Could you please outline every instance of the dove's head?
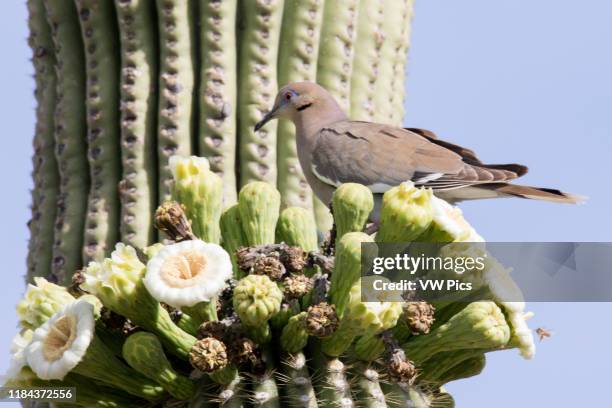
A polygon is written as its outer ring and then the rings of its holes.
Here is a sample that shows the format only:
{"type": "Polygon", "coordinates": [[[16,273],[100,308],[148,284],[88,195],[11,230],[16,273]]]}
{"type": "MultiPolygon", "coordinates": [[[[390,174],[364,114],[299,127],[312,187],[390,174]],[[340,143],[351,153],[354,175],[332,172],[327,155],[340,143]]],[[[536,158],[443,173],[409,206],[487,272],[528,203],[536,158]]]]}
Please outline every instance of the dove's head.
{"type": "Polygon", "coordinates": [[[269,121],[273,119],[288,119],[297,124],[299,121],[309,117],[320,117],[330,113],[334,113],[338,115],[345,116],[338,104],[326,89],[315,83],[311,82],[297,82],[290,83],[281,88],[277,95],[273,106],[270,110],[255,127],[256,131],[260,129],[269,121]]]}

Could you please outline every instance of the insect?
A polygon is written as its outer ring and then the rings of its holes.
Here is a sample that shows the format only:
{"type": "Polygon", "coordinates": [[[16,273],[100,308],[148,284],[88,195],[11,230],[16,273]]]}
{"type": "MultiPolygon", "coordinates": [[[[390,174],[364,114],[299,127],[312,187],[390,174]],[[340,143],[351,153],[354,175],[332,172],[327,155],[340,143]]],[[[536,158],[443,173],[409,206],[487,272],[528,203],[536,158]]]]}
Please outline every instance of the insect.
{"type": "Polygon", "coordinates": [[[536,329],[536,333],[539,337],[539,338],[541,342],[544,338],[548,338],[552,336],[552,333],[548,330],[540,327],[536,329]]]}

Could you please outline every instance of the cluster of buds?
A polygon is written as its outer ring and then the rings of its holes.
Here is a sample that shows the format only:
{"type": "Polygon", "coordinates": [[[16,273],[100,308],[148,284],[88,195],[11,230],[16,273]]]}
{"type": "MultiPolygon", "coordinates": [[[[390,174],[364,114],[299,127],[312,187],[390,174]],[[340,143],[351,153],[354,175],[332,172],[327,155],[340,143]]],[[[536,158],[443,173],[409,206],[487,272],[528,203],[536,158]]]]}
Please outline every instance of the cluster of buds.
{"type": "Polygon", "coordinates": [[[369,402],[378,404],[386,402],[375,367],[383,363],[388,378],[409,390],[426,385],[437,393],[445,382],[478,374],[485,365],[484,352],[517,346],[525,357],[533,356],[533,341],[525,320],[527,315],[506,270],[489,257],[486,270],[472,279],[482,291],[489,291],[493,301],[468,303],[450,302],[433,305],[416,299],[378,293],[371,297],[372,280],[386,277],[361,276],[362,251],[384,251],[382,243],[410,240],[452,238],[454,246],[440,249],[445,256],[461,256],[473,249],[465,240],[476,235],[457,210],[437,201],[430,192],[405,183],[388,191],[383,199],[380,228],[375,238],[364,231],[374,201],[368,187],[351,184],[338,188],[333,200],[338,235],[329,243],[336,256],[330,256],[317,249],[316,232],[306,210],[291,207],[282,210],[274,188],[264,183],[249,184],[240,193],[238,203],[221,213],[217,178],[200,158],[173,159],[172,164],[175,181],[172,198],[157,210],[154,224],[174,242],[146,247],[141,251],[120,242],[108,258],[92,263],[76,274],[70,291],[38,277],[17,307],[23,330],[14,341],[10,373],[14,383],[33,383],[32,378],[54,385],[78,383],[79,377],[123,393],[138,400],[114,406],[142,406],[144,400],[159,402],[170,397],[180,401],[192,400],[199,394],[192,378],[187,378],[180,360],[191,363],[194,375],[205,375],[222,387],[219,402],[236,400],[243,372],[252,378],[253,403],[264,405],[278,397],[274,374],[276,359],[269,355],[273,345],[280,345],[282,357],[303,364],[284,364],[282,378],[287,378],[287,395],[296,396],[299,403],[307,406],[319,396],[342,406],[352,405],[352,395],[364,395],[369,402]],[[323,377],[324,389],[315,392],[305,365],[306,345],[315,349],[313,364],[323,377]],[[357,362],[348,375],[342,360],[346,352],[357,362]]]}

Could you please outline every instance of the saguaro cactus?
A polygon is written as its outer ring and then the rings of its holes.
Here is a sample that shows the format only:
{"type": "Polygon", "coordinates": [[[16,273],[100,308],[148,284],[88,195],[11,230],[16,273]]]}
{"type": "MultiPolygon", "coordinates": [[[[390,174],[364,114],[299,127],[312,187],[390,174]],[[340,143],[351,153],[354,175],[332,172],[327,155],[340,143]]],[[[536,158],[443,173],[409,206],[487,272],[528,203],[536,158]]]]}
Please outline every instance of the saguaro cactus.
{"type": "Polygon", "coordinates": [[[253,126],[269,108],[279,87],[290,81],[315,80],[328,89],[354,118],[401,124],[404,74],[413,0],[28,0],[35,72],[37,107],[28,278],[37,278],[18,307],[22,330],[13,343],[9,385],[79,386],[77,403],[86,406],[174,406],[245,405],[268,406],[390,406],[399,400],[403,406],[452,406],[452,399],[440,386],[449,381],[478,374],[485,365],[484,353],[515,347],[528,359],[534,350],[523,304],[500,301],[428,309],[426,330],[412,327],[410,308],[398,302],[363,303],[360,296],[361,242],[428,241],[467,223],[456,209],[436,206],[432,193],[404,183],[386,193],[377,237],[363,231],[374,203],[366,186],[347,184],[338,190],[333,202],[337,239],[320,252],[315,219],[322,233],[332,226],[328,205],[315,200],[299,166],[293,128],[286,122],[254,132],[253,126]],[[56,361],[62,363],[60,373],[47,370],[56,361]],[[53,283],[67,284],[77,270],[70,291],[53,283]],[[41,350],[62,341],[51,353],[41,350]],[[93,346],[78,349],[87,338],[93,346]],[[78,350],[81,364],[70,358],[78,350]],[[159,236],[152,225],[167,233],[159,236]],[[94,387],[91,379],[105,383],[94,387]]]}
{"type": "Polygon", "coordinates": [[[168,161],[171,155],[198,155],[208,158],[211,170],[223,180],[223,208],[227,208],[236,202],[238,188],[255,179],[279,186],[282,207],[301,207],[314,215],[322,231],[331,227],[328,206],[314,198],[299,166],[292,124],[281,122],[277,131],[274,124],[255,132],[253,126],[271,106],[278,87],[292,81],[317,81],[330,90],[356,119],[375,118],[397,124],[401,123],[404,71],[413,0],[353,0],[346,2],[315,0],[239,0],[207,1],[185,0],[117,0],[105,2],[94,0],[28,0],[37,86],[38,105],[33,178],[31,238],[27,276],[45,276],[66,282],[75,270],[108,254],[117,240],[142,248],[156,241],[151,219],[156,205],[169,197],[173,181],[168,161]]]}

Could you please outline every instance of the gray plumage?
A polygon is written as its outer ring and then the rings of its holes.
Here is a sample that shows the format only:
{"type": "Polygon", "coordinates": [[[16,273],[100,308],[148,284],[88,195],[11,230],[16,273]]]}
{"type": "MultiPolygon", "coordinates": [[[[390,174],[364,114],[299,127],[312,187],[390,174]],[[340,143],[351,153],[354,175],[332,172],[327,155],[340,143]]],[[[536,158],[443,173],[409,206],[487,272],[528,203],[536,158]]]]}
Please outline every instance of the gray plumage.
{"type": "Polygon", "coordinates": [[[412,128],[405,129],[389,125],[350,120],[329,93],[319,85],[308,82],[288,84],[280,90],[273,108],[257,125],[258,130],[270,119],[279,118],[289,119],[295,124],[299,159],[306,177],[316,195],[324,202],[329,202],[334,191],[341,183],[354,182],[368,186],[377,195],[381,195],[390,188],[408,180],[421,187],[432,188],[435,195],[450,202],[477,199],[504,197],[517,197],[567,203],[578,203],[582,198],[554,189],[531,187],[507,183],[525,174],[528,167],[516,164],[489,165],[481,162],[472,150],[440,140],[430,131],[412,128]]]}

